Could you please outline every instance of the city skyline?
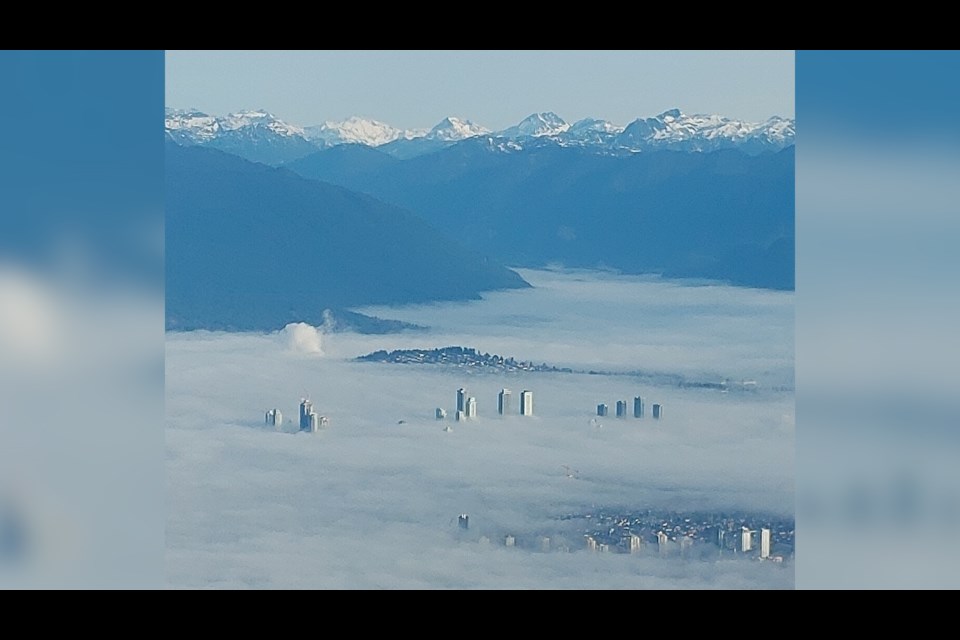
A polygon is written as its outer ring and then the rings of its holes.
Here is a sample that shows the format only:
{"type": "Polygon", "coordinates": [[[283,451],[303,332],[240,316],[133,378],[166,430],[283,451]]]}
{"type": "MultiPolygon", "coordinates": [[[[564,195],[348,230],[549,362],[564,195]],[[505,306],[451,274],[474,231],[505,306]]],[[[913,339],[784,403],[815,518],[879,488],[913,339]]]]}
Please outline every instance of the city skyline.
{"type": "MultiPolygon", "coordinates": [[[[313,407],[311,398],[300,398],[298,426],[300,431],[318,432],[321,428],[329,425],[329,417],[318,413],[313,407]]],[[[473,420],[478,418],[479,405],[476,397],[469,394],[465,387],[461,387],[456,390],[456,406],[454,416],[456,421],[473,420]]],[[[496,416],[503,417],[513,415],[512,391],[504,386],[497,394],[496,403],[496,416]]],[[[526,389],[519,393],[518,416],[533,416],[533,391],[526,389]]],[[[265,424],[274,427],[278,431],[282,431],[283,415],[280,409],[274,408],[265,412],[265,424]]],[[[642,396],[635,396],[633,400],[633,417],[640,420],[644,415],[644,401],[642,396]]],[[[615,417],[623,419],[629,417],[629,403],[624,400],[617,400],[615,417]]],[[[432,410],[435,421],[445,421],[448,415],[446,409],[438,406],[432,410]]],[[[607,404],[601,403],[596,406],[596,416],[607,417],[609,409],[607,404]]],[[[653,418],[659,420],[662,415],[662,405],[656,402],[653,406],[653,418]]],[[[407,419],[399,419],[400,424],[406,423],[407,419]]],[[[450,430],[446,425],[444,430],[450,430]]]]}

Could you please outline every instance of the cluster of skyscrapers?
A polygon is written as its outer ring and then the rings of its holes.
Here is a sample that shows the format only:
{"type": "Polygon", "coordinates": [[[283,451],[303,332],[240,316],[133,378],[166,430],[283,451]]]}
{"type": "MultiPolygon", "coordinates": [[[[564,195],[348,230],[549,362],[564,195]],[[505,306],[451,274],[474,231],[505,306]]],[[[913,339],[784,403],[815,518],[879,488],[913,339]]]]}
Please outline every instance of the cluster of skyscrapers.
{"type": "MultiPolygon", "coordinates": [[[[322,428],[329,425],[329,420],[326,416],[320,415],[314,410],[312,401],[308,399],[302,398],[299,409],[299,430],[309,432],[317,432],[322,428]]],[[[265,417],[265,421],[268,426],[273,426],[277,431],[282,430],[283,424],[283,417],[282,412],[278,409],[274,408],[266,412],[265,417]]]]}
{"type": "MultiPolygon", "coordinates": [[[[689,536],[680,536],[676,538],[676,542],[672,543],[668,534],[661,530],[656,533],[657,552],[662,555],[668,554],[674,549],[679,550],[681,554],[685,554],[694,544],[694,538],[689,536]]],[[[771,555],[772,530],[768,528],[760,528],[760,541],[759,558],[765,560],[778,560],[782,561],[782,557],[771,555]]],[[[621,540],[620,545],[622,552],[633,554],[642,552],[645,548],[646,544],[642,537],[634,533],[630,533],[621,540]]],[[[754,544],[756,531],[744,526],[741,530],[737,550],[743,553],[751,553],[754,549],[754,544]]],[[[585,546],[588,551],[601,552],[610,550],[610,545],[602,543],[590,535],[585,535],[585,546]]],[[[729,532],[724,529],[719,529],[717,543],[721,550],[726,548],[726,537],[729,532]]]]}
{"type": "MultiPolygon", "coordinates": [[[[781,563],[785,560],[774,548],[774,543],[781,548],[792,547],[793,523],[787,519],[767,520],[761,528],[750,529],[747,518],[714,513],[683,514],[648,511],[633,514],[604,510],[593,514],[576,513],[560,519],[573,521],[582,520],[589,530],[580,529],[581,537],[569,530],[539,531],[536,536],[522,536],[513,530],[500,533],[500,540],[504,546],[544,552],[554,551],[567,553],[582,550],[597,553],[639,554],[651,552],[663,557],[679,557],[708,559],[717,557],[711,550],[715,543],[721,557],[732,551],[734,557],[781,563]]],[[[457,517],[459,528],[464,531],[471,529],[470,516],[464,512],[457,517]]],[[[490,538],[483,534],[478,541],[484,544],[490,544],[490,538]]]]}
{"type": "Polygon", "coordinates": [[[300,410],[300,416],[299,425],[301,431],[317,432],[323,427],[328,425],[329,421],[327,417],[319,415],[313,408],[313,403],[308,399],[301,399],[300,410]]]}
{"type": "MultiPolygon", "coordinates": [[[[643,418],[645,413],[645,401],[640,395],[633,398],[633,418],[643,418]]],[[[616,417],[620,418],[624,418],[628,417],[628,403],[624,400],[618,400],[615,405],[616,409],[616,417]]],[[[608,416],[609,410],[608,404],[601,403],[597,405],[596,414],[600,417],[604,417],[608,416]]],[[[652,404],[652,418],[659,420],[662,416],[662,404],[652,404]]]]}
{"type": "Polygon", "coordinates": [[[273,426],[279,429],[282,425],[282,421],[283,417],[282,412],[278,409],[274,408],[266,412],[265,421],[268,426],[273,426]]]}
{"type": "MultiPolygon", "coordinates": [[[[739,544],[735,545],[736,549],[743,553],[749,553],[754,549],[754,545],[756,530],[752,530],[742,525],[739,538],[739,544]]],[[[772,533],[770,528],[762,528],[759,530],[760,536],[760,553],[759,557],[762,559],[776,559],[771,556],[771,540],[772,533]]],[[[729,548],[726,543],[726,537],[730,532],[724,529],[719,529],[718,534],[717,543],[721,550],[729,548]]]]}
{"type": "MultiPolygon", "coordinates": [[[[456,393],[456,407],[455,420],[460,421],[477,418],[477,402],[476,397],[468,395],[465,388],[459,388],[456,393]]],[[[497,406],[498,414],[502,416],[511,414],[513,410],[512,390],[504,388],[498,393],[497,406]]],[[[533,416],[533,391],[525,390],[519,394],[519,415],[524,416],[533,416]]],[[[436,420],[444,420],[447,416],[446,410],[438,407],[435,411],[436,420]]]]}

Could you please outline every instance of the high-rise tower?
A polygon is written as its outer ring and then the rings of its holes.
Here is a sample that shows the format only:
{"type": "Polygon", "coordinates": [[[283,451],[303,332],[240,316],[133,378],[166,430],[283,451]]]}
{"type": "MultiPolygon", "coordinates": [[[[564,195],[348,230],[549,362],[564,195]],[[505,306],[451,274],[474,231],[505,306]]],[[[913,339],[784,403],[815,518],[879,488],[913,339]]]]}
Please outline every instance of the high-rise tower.
{"type": "Polygon", "coordinates": [[[498,411],[499,415],[508,415],[512,409],[512,393],[510,389],[504,388],[498,393],[498,411]]]}
{"type": "Polygon", "coordinates": [[[627,402],[619,399],[616,403],[616,417],[621,418],[625,418],[627,415],[627,402]]]}
{"type": "Polygon", "coordinates": [[[520,393],[520,415],[525,416],[533,416],[533,391],[525,390],[520,393]]]}
{"type": "Polygon", "coordinates": [[[311,421],[310,414],[313,413],[313,404],[311,400],[307,399],[302,399],[299,408],[299,428],[303,431],[309,431],[311,428],[311,421]]]}

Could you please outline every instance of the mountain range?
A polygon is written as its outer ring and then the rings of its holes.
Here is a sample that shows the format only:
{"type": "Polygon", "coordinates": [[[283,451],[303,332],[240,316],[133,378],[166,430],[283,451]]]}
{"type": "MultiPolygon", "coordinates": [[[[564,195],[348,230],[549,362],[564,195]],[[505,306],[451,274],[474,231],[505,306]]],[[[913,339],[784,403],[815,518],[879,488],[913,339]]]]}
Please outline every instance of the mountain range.
{"type": "Polygon", "coordinates": [[[489,140],[477,136],[436,152],[402,160],[362,145],[342,145],[317,152],[287,165],[299,175],[343,186],[417,213],[429,224],[456,237],[460,242],[505,264],[534,268],[552,264],[583,268],[610,268],[633,274],[658,273],[668,276],[716,279],[748,286],[789,290],[794,288],[794,147],[752,156],[733,148],[707,153],[660,151],[619,156],[597,154],[581,148],[564,148],[553,144],[533,145],[514,153],[491,152],[489,140]]]}
{"type": "Polygon", "coordinates": [[[193,145],[204,146],[224,151],[255,162],[276,165],[308,155],[318,149],[317,145],[307,139],[304,129],[287,124],[264,111],[244,111],[221,117],[211,116],[195,110],[184,111],[167,109],[165,117],[165,130],[167,139],[182,145],[193,145]]]}
{"type": "Polygon", "coordinates": [[[687,116],[676,109],[620,127],[602,119],[586,119],[570,124],[551,112],[537,113],[496,133],[467,120],[448,117],[428,131],[407,131],[359,118],[300,129],[262,111],[246,111],[219,118],[196,111],[168,111],[166,121],[167,327],[266,330],[297,320],[320,324],[328,307],[349,325],[373,331],[390,329],[380,321],[349,316],[350,307],[477,298],[483,291],[529,286],[517,273],[502,266],[608,268],[631,274],[657,273],[670,277],[718,280],[746,286],[790,290],[794,289],[794,121],[777,117],[753,125],[716,116],[687,116]]]}
{"type": "Polygon", "coordinates": [[[410,212],[340,187],[302,177],[286,169],[269,167],[213,149],[167,143],[166,156],[166,312],[168,329],[195,329],[268,330],[281,328],[288,322],[324,323],[324,310],[342,310],[359,305],[404,303],[478,298],[481,291],[529,286],[519,275],[434,228],[410,212]]]}
{"type": "Polygon", "coordinates": [[[625,126],[594,118],[586,118],[570,124],[552,112],[535,113],[506,129],[494,131],[470,121],[448,116],[430,130],[404,130],[379,121],[357,117],[305,127],[292,125],[263,110],[239,112],[225,116],[213,116],[194,110],[167,109],[165,123],[168,138],[180,144],[207,146],[230,152],[250,160],[277,165],[304,157],[317,150],[345,144],[356,144],[377,148],[397,158],[408,159],[436,151],[469,139],[482,138],[491,150],[507,153],[520,151],[531,146],[577,147],[602,155],[625,155],[656,150],[703,152],[736,148],[750,154],[778,151],[795,143],[795,122],[791,119],[774,117],[762,122],[746,122],[715,115],[688,115],[675,108],[653,117],[639,118],[625,126]]]}

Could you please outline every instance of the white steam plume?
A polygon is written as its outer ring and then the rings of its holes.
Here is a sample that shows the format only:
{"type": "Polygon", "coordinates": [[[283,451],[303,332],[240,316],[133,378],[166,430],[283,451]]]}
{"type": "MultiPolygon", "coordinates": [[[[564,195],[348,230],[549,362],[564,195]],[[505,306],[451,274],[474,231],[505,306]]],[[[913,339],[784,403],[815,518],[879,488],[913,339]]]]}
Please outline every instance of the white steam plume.
{"type": "Polygon", "coordinates": [[[296,323],[289,323],[278,333],[284,342],[289,350],[297,353],[318,355],[322,355],[323,351],[322,339],[323,327],[319,328],[313,326],[302,322],[296,323]]]}

